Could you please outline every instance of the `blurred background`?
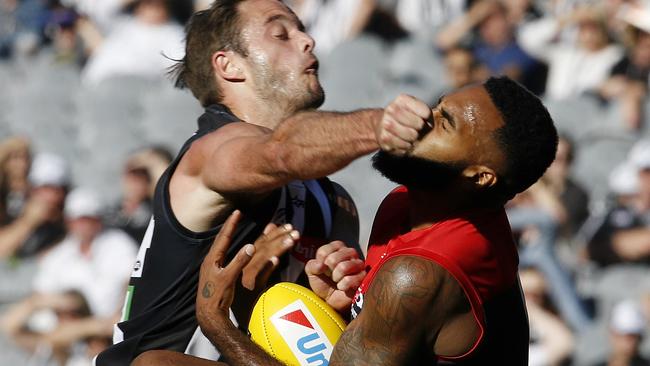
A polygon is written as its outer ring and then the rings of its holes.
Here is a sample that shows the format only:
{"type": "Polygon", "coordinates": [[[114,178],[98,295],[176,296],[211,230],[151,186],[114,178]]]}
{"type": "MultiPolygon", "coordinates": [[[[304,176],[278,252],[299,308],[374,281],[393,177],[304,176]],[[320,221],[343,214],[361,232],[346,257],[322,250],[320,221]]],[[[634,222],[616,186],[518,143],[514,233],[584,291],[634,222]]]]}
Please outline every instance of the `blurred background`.
{"type": "MultiPolygon", "coordinates": [[[[442,94],[493,75],[509,75],[543,98],[562,136],[555,162],[541,180],[506,207],[520,250],[522,282],[531,324],[530,365],[649,365],[650,267],[650,3],[637,0],[287,0],[315,39],[321,64],[320,75],[327,97],[323,109],[344,110],[384,106],[400,93],[412,94],[434,105],[442,94]]],[[[183,142],[194,132],[201,109],[189,92],[174,89],[165,70],[183,55],[183,26],[193,11],[209,6],[210,0],[0,0],[0,365],[89,365],[93,356],[111,342],[112,324],[118,319],[135,254],[150,218],[153,185],[183,142]]],[[[365,157],[334,176],[355,198],[361,219],[361,243],[365,246],[376,207],[393,185],[376,174],[365,157]]]]}

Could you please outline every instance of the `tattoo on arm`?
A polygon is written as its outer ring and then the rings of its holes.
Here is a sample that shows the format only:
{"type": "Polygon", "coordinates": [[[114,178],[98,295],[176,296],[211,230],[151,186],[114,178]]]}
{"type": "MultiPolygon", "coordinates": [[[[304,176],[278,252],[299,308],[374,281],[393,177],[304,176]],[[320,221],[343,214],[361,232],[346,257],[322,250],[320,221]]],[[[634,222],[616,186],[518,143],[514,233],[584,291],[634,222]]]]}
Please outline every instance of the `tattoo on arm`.
{"type": "Polygon", "coordinates": [[[442,289],[441,268],[430,261],[415,257],[403,256],[388,260],[378,272],[365,296],[363,310],[358,318],[350,324],[337,343],[330,362],[331,366],[353,365],[357,366],[372,365],[386,366],[411,364],[414,358],[422,359],[422,352],[429,352],[430,348],[424,349],[426,342],[425,338],[428,331],[426,324],[431,305],[442,289]]]}

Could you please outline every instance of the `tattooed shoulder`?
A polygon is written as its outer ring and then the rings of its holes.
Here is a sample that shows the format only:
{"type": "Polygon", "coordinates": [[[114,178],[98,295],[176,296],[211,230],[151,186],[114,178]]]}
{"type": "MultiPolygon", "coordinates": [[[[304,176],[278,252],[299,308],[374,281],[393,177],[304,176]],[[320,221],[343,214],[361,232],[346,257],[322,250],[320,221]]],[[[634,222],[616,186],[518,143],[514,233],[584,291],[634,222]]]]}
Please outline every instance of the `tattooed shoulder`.
{"type": "Polygon", "coordinates": [[[426,342],[426,335],[430,332],[427,328],[431,323],[427,321],[436,301],[440,295],[448,275],[442,267],[426,259],[410,256],[401,256],[389,260],[379,269],[368,290],[364,299],[364,308],[359,317],[350,324],[337,344],[330,364],[334,366],[343,365],[400,365],[409,364],[415,357],[422,359],[423,354],[418,354],[426,342]]]}

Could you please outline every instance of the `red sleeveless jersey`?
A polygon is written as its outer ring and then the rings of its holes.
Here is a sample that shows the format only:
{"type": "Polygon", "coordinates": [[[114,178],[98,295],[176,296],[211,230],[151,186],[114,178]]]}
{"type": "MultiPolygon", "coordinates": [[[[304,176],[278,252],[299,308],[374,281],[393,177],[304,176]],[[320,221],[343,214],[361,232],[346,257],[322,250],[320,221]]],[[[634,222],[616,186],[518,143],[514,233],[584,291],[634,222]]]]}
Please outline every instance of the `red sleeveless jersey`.
{"type": "Polygon", "coordinates": [[[518,254],[504,209],[478,209],[465,212],[435,223],[427,228],[409,231],[408,192],[405,187],[398,187],[385,198],[376,214],[368,249],[366,262],[368,274],[357,291],[352,311],[354,317],[362,310],[364,295],[378,271],[387,260],[402,255],[416,256],[433,261],[448,271],[457,281],[465,292],[480,331],[477,341],[470,351],[463,355],[455,357],[438,357],[445,360],[460,360],[472,355],[483,339],[486,332],[487,323],[484,304],[517,285],[518,254]]]}

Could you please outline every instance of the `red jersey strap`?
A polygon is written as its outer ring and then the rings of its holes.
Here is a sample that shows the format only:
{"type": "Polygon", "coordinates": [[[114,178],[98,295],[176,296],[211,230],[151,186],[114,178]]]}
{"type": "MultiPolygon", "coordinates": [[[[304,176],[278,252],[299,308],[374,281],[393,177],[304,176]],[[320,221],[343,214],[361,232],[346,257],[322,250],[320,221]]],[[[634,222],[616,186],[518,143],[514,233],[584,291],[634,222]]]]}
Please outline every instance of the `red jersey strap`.
{"type": "Polygon", "coordinates": [[[478,291],[464,272],[454,261],[438,253],[419,247],[414,247],[394,251],[384,257],[368,276],[371,277],[367,283],[371,283],[377,273],[385,262],[390,259],[401,256],[413,256],[425,259],[433,262],[444,268],[458,283],[461,287],[470,303],[473,315],[479,327],[479,334],[473,346],[464,354],[457,356],[447,356],[437,355],[438,358],[445,360],[460,360],[472,354],[479,345],[484,337],[486,326],[485,315],[482,304],[482,301],[478,291]]]}

